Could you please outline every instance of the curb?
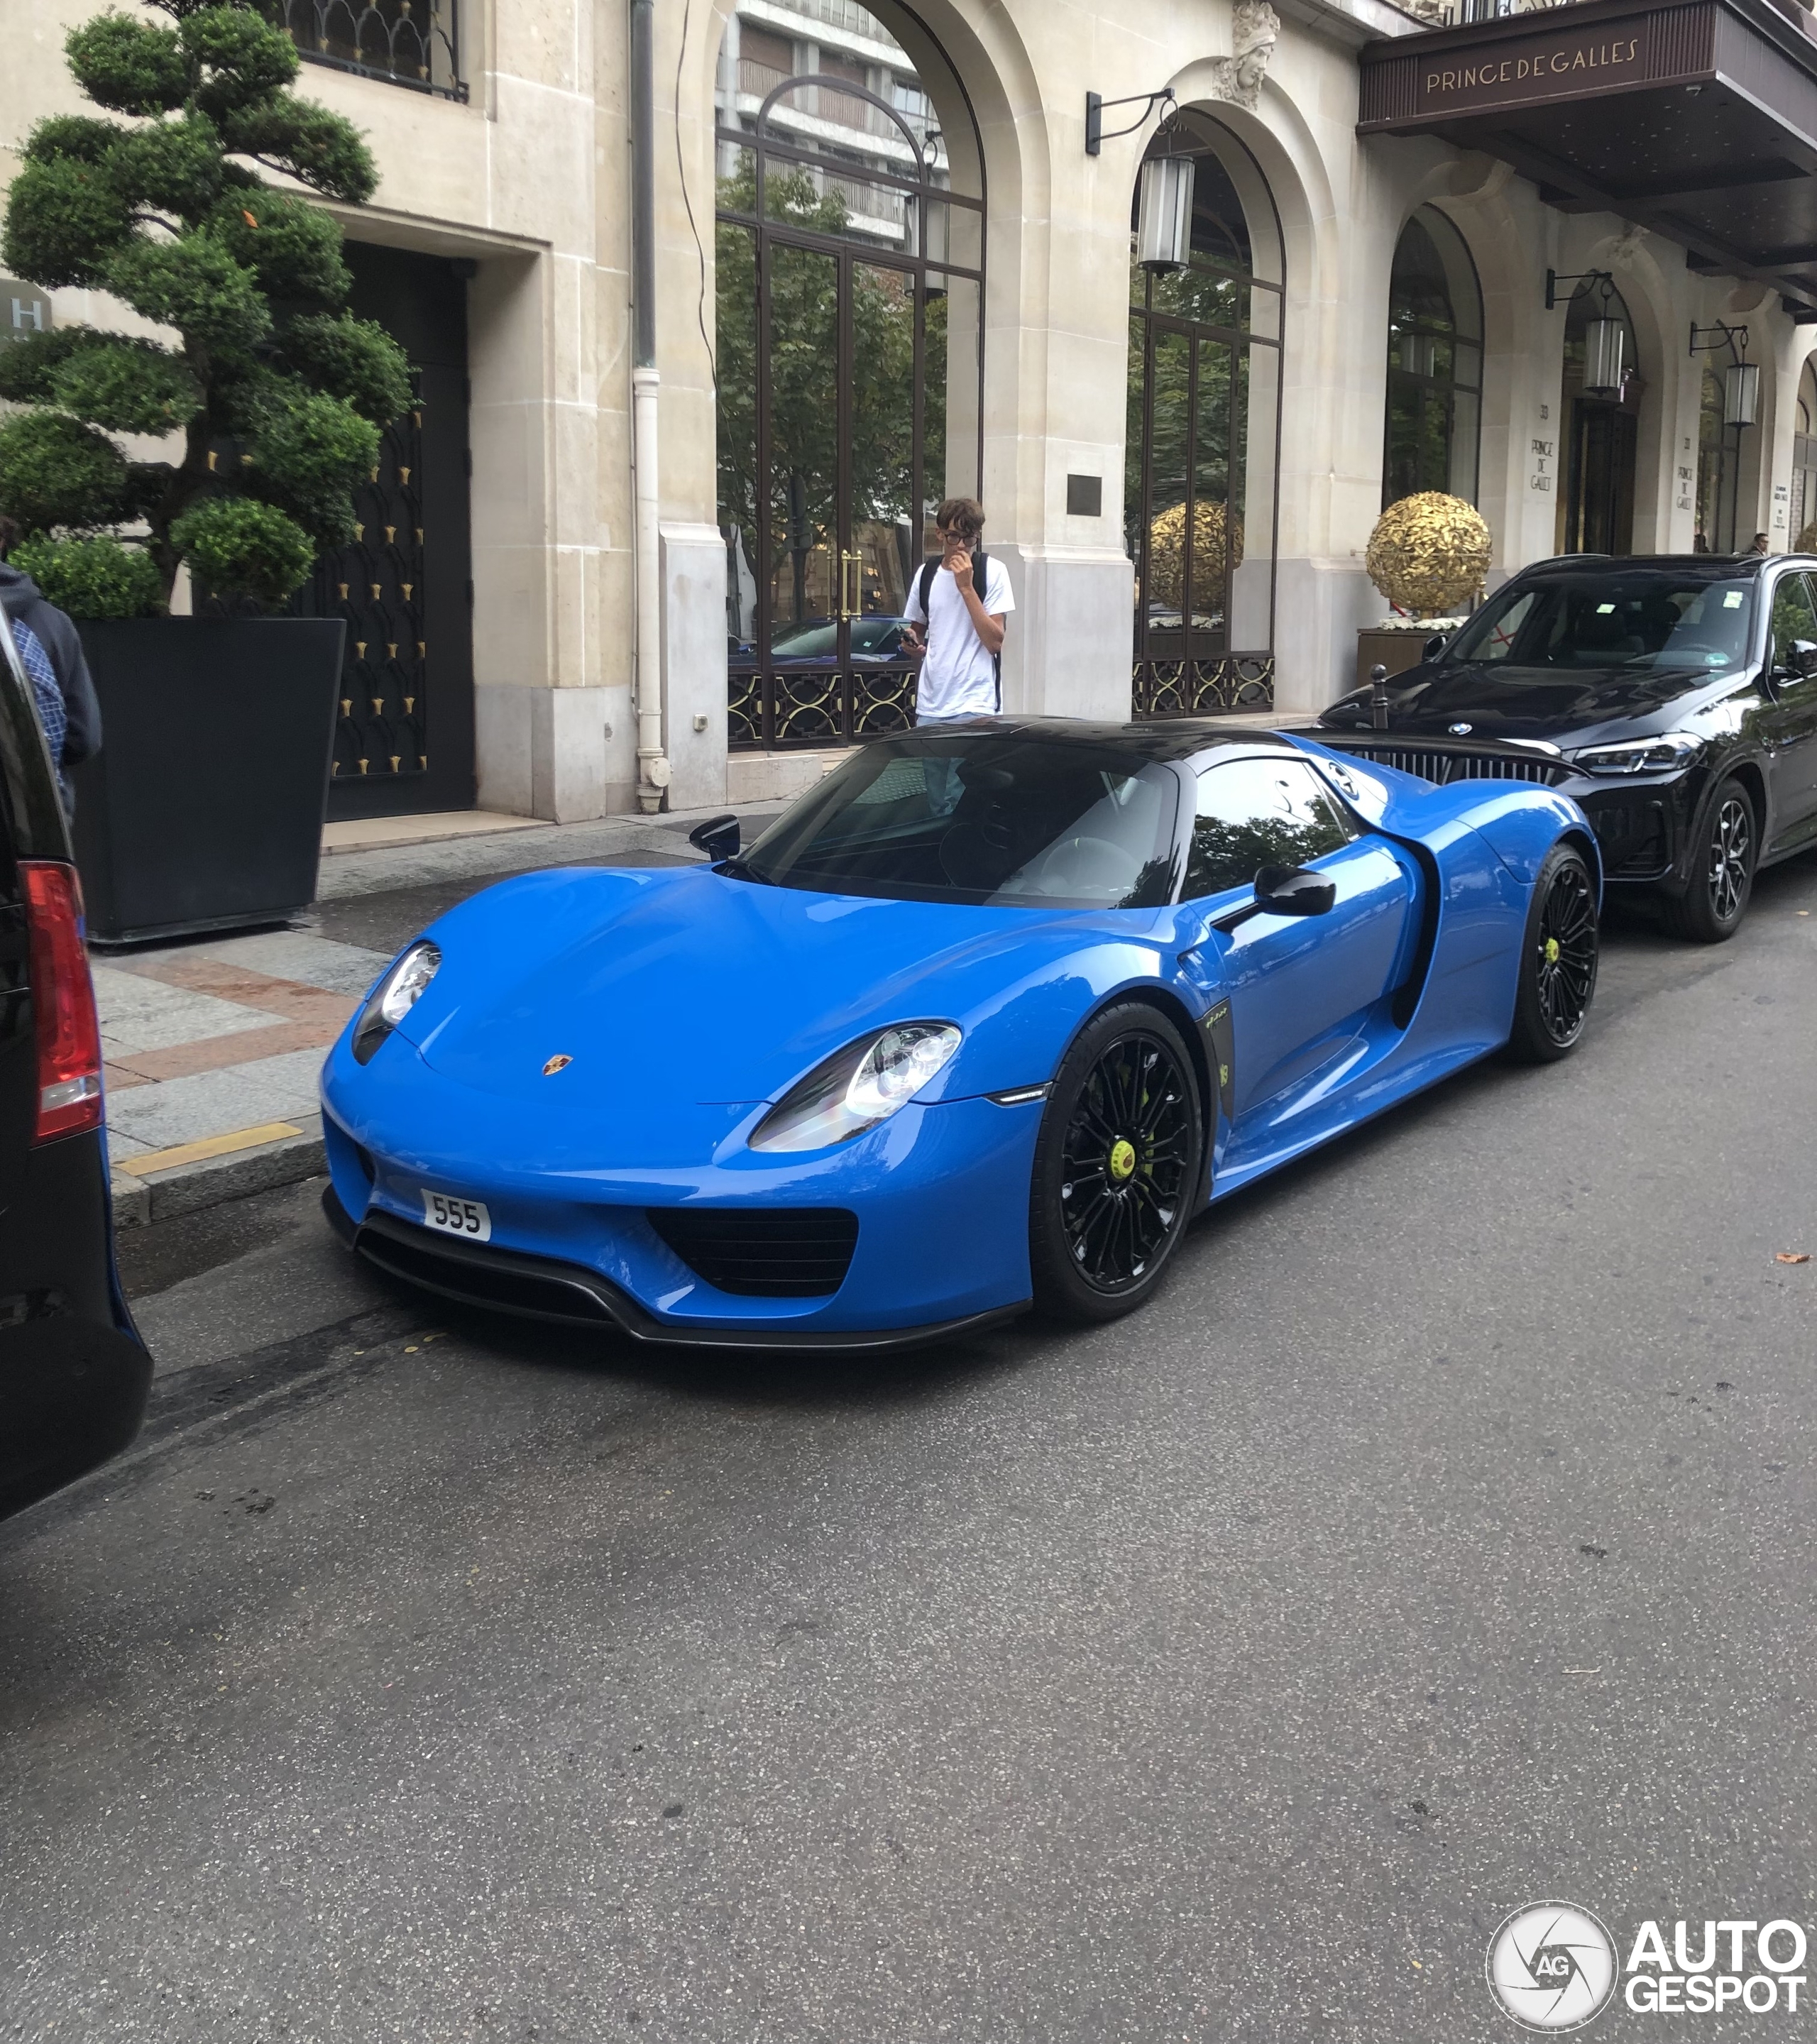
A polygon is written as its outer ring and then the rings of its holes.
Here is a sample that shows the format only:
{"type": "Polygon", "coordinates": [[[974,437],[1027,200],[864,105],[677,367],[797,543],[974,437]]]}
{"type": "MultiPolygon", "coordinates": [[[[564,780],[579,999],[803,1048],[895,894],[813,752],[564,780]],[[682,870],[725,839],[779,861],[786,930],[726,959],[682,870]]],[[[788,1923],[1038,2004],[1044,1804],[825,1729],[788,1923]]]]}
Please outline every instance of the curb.
{"type": "Polygon", "coordinates": [[[141,1178],[116,1170],[111,1187],[114,1225],[121,1229],[148,1225],[322,1174],[326,1168],[324,1143],[320,1133],[299,1135],[247,1151],[182,1166],[141,1178]]]}

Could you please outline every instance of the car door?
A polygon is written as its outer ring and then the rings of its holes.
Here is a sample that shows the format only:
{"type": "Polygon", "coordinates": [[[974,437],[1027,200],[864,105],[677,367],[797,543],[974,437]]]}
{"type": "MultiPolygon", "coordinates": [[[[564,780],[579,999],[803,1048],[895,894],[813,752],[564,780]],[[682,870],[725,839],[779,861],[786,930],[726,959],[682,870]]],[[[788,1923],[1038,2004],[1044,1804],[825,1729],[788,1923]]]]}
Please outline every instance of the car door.
{"type": "Polygon", "coordinates": [[[1232,1115],[1236,1125],[1337,1059],[1361,1034],[1369,1012],[1394,986],[1409,948],[1419,882],[1412,859],[1389,840],[1370,832],[1343,809],[1304,759],[1256,755],[1218,762],[1201,772],[1182,901],[1203,903],[1209,943],[1218,949],[1231,1009],[1233,1035],[1232,1115]],[[1268,866],[1313,867],[1335,883],[1337,900],[1328,914],[1306,918],[1253,913],[1227,932],[1208,926],[1250,897],[1258,870],[1268,866]]]}
{"type": "Polygon", "coordinates": [[[1804,671],[1814,658],[1800,647],[1817,647],[1817,596],[1806,573],[1793,570],[1781,574],[1773,586],[1769,620],[1767,672],[1761,687],[1765,702],[1757,724],[1768,756],[1771,813],[1765,850],[1773,854],[1817,835],[1817,664],[1804,671]]]}

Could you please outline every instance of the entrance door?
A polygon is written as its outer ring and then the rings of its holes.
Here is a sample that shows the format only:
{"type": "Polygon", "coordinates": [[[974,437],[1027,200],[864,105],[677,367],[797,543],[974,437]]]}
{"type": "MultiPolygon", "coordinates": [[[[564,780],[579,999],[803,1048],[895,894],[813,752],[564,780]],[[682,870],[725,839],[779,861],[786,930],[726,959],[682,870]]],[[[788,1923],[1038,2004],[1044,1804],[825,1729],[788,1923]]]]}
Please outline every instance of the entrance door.
{"type": "Polygon", "coordinates": [[[1631,552],[1637,427],[1635,414],[1619,405],[1580,397],[1572,400],[1572,437],[1566,508],[1565,552],[1624,555],[1631,552]]]}
{"type": "Polygon", "coordinates": [[[918,407],[916,368],[931,308],[925,286],[912,270],[773,234],[759,255],[760,319],[769,394],[763,464],[766,479],[763,580],[749,715],[766,743],[839,743],[911,723],[916,668],[904,636],[904,603],[925,550],[915,486],[926,403],[918,407]]]}
{"type": "Polygon", "coordinates": [[[354,279],[350,309],[386,327],[411,363],[417,402],[382,434],[378,465],[356,498],[355,542],[322,557],[294,606],[306,614],[344,618],[347,632],[327,814],[332,820],[470,809],[475,796],[464,279],[449,259],[349,242],[344,254],[354,279]]]}
{"type": "Polygon", "coordinates": [[[823,48],[820,71],[801,72],[774,34],[741,25],[735,92],[722,95],[719,129],[716,361],[720,527],[726,544],[729,743],[732,748],[837,746],[912,723],[916,669],[904,637],[908,589],[934,540],[931,513],[944,496],[976,494],[981,444],[983,202],[955,186],[982,180],[977,152],[952,120],[939,125],[905,52],[892,67],[889,98],[823,48]],[[742,104],[774,78],[754,118],[742,104]]]}

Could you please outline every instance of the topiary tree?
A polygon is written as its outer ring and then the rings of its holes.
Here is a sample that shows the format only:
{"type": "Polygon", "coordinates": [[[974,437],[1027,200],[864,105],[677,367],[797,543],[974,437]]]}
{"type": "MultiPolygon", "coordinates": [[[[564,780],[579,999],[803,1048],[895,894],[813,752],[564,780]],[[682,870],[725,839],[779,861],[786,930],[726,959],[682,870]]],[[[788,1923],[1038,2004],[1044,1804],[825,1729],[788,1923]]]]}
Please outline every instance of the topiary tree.
{"type": "Polygon", "coordinates": [[[289,92],[300,61],[290,39],[241,0],[148,0],[169,25],[108,12],[76,28],[65,41],[71,70],[87,98],[127,121],[53,115],[32,129],[8,198],[0,263],[40,286],[102,289],[178,336],[175,345],[80,326],[55,329],[0,349],[0,397],[25,407],[0,423],[0,508],[33,536],[19,556],[49,592],[79,616],[140,615],[166,607],[181,563],[215,593],[282,602],[303,582],[317,553],[354,537],[353,492],[377,461],[380,429],[408,406],[412,392],[403,354],[378,325],[349,317],[339,225],[307,197],[267,183],[254,163],[337,201],[363,203],[376,185],[370,152],[349,122],[289,92]],[[180,460],[137,460],[112,436],[183,436],[180,460]]]}

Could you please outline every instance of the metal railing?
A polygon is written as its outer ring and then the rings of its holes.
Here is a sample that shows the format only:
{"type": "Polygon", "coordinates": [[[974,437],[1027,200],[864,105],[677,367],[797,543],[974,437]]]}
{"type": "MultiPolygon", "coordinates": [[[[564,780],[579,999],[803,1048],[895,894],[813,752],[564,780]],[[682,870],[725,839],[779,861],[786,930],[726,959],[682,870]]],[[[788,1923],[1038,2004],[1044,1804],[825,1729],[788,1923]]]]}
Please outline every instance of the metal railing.
{"type": "Polygon", "coordinates": [[[460,74],[457,0],[267,0],[267,12],[272,21],[287,33],[305,60],[461,102],[468,98],[468,86],[460,74]]]}

